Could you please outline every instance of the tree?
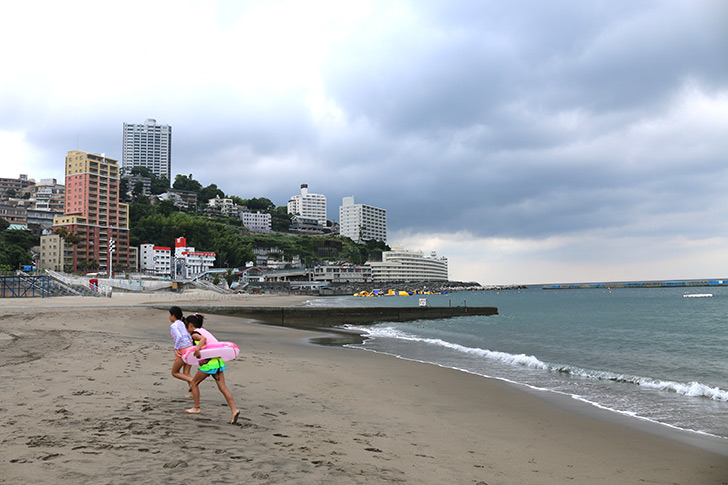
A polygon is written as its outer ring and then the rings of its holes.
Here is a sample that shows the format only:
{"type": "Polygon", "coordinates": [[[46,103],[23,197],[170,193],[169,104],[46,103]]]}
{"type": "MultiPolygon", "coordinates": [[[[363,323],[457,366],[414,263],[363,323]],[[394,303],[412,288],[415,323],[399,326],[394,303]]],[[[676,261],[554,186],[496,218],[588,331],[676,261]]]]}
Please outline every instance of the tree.
{"type": "Polygon", "coordinates": [[[119,200],[122,202],[127,203],[131,201],[131,199],[128,194],[129,190],[129,184],[127,178],[122,177],[119,182],[119,200]]]}
{"type": "Polygon", "coordinates": [[[245,201],[243,205],[247,206],[250,210],[254,212],[258,211],[265,212],[272,212],[276,207],[274,203],[266,198],[253,198],[245,201]]]}
{"type": "Polygon", "coordinates": [[[156,208],[159,213],[165,216],[169,216],[173,212],[177,210],[176,206],[174,204],[171,200],[163,200],[158,202],[156,208]]]}
{"type": "Polygon", "coordinates": [[[143,194],[144,187],[144,183],[141,181],[137,181],[134,185],[133,189],[132,190],[132,194],[134,198],[138,197],[138,196],[143,194]]]}
{"type": "Polygon", "coordinates": [[[209,200],[218,196],[225,198],[224,192],[218,188],[216,184],[212,184],[206,187],[205,187],[198,191],[198,200],[200,204],[206,204],[209,200]]]}
{"type": "Polygon", "coordinates": [[[283,206],[278,207],[271,211],[271,222],[272,230],[278,232],[288,232],[292,223],[292,215],[287,212],[287,207],[283,206]]]}
{"type": "Polygon", "coordinates": [[[233,268],[228,268],[224,277],[229,287],[231,286],[234,280],[233,268]]]}
{"type": "Polygon", "coordinates": [[[170,186],[169,178],[163,176],[159,177],[153,176],[151,182],[150,188],[152,195],[156,195],[164,193],[168,191],[170,186]]]}
{"type": "Polygon", "coordinates": [[[198,193],[202,188],[201,184],[193,179],[192,173],[188,176],[179,174],[175,176],[175,181],[173,185],[173,189],[192,191],[198,193]]]}
{"type": "Polygon", "coordinates": [[[20,230],[9,230],[5,229],[0,231],[0,265],[8,266],[12,269],[17,269],[23,265],[29,265],[33,263],[30,251],[31,248],[39,244],[39,237],[32,236],[28,231],[20,230]]]}
{"type": "Polygon", "coordinates": [[[151,178],[155,176],[152,171],[150,171],[147,167],[141,166],[135,166],[131,168],[130,172],[131,174],[142,175],[140,176],[151,178]]]}
{"type": "MultiPolygon", "coordinates": [[[[83,239],[76,233],[70,232],[67,228],[63,227],[55,227],[55,233],[59,235],[62,240],[61,248],[66,243],[73,245],[73,253],[74,261],[77,257],[77,246],[83,239]]],[[[73,269],[66,269],[68,265],[63,267],[66,272],[69,272],[73,269]]],[[[77,260],[77,267],[79,265],[77,260]]]]}

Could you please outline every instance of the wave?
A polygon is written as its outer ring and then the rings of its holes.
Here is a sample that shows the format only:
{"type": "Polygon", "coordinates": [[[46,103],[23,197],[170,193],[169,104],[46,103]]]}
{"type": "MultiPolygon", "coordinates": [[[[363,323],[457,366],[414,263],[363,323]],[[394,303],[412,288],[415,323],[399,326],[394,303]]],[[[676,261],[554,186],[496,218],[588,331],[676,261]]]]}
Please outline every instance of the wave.
{"type": "Polygon", "coordinates": [[[728,402],[728,391],[697,382],[681,382],[617,373],[609,371],[587,369],[575,366],[543,362],[533,355],[515,354],[479,348],[470,347],[436,338],[428,338],[416,336],[391,327],[367,327],[347,325],[346,329],[355,331],[369,338],[385,338],[422,343],[452,350],[464,354],[491,360],[511,365],[559,373],[581,378],[637,385],[647,389],[652,389],[674,393],[691,397],[700,397],[718,401],[728,402]]]}

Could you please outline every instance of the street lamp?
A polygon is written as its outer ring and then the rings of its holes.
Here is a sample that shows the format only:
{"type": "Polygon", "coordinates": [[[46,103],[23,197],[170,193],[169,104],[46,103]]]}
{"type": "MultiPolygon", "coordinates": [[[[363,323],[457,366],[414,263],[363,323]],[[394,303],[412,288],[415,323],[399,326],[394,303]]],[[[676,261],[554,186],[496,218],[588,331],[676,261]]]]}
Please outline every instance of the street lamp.
{"type": "Polygon", "coordinates": [[[113,253],[115,252],[116,242],[114,239],[110,239],[109,242],[108,248],[109,256],[109,279],[113,278],[113,253]]]}

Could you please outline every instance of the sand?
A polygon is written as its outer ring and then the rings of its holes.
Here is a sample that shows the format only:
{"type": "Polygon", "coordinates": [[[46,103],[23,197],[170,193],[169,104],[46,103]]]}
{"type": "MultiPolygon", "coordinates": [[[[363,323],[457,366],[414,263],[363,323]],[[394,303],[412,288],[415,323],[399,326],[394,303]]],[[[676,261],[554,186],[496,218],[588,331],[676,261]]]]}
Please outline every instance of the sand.
{"type": "Polygon", "coordinates": [[[106,484],[173,483],[394,483],[521,484],[603,483],[728,484],[728,443],[707,441],[716,453],[686,443],[661,428],[574,404],[565,405],[498,381],[364,351],[310,344],[314,332],[261,325],[242,319],[210,315],[205,325],[222,340],[234,340],[241,348],[241,357],[229,364],[224,376],[242,414],[237,424],[229,425],[230,411],[211,378],[201,383],[202,415],[188,415],[183,410],[191,406],[185,383],[170,377],[172,355],[167,312],[146,305],[188,303],[189,298],[205,304],[291,305],[305,302],[305,297],[257,296],[224,299],[203,294],[115,296],[108,299],[74,297],[0,300],[0,341],[5,349],[0,356],[0,483],[106,484]]]}

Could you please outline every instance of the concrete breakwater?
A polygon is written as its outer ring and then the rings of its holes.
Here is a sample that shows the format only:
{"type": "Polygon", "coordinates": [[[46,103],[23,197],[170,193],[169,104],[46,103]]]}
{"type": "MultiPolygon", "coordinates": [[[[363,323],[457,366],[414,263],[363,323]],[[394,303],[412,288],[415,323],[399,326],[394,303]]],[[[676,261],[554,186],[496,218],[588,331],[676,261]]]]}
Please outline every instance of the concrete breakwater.
{"type": "Polygon", "coordinates": [[[268,307],[201,305],[192,306],[180,305],[185,313],[194,312],[232,316],[254,319],[268,324],[315,328],[330,327],[345,324],[368,324],[387,321],[409,321],[423,319],[438,319],[469,315],[498,315],[497,307],[341,307],[268,307]]]}

